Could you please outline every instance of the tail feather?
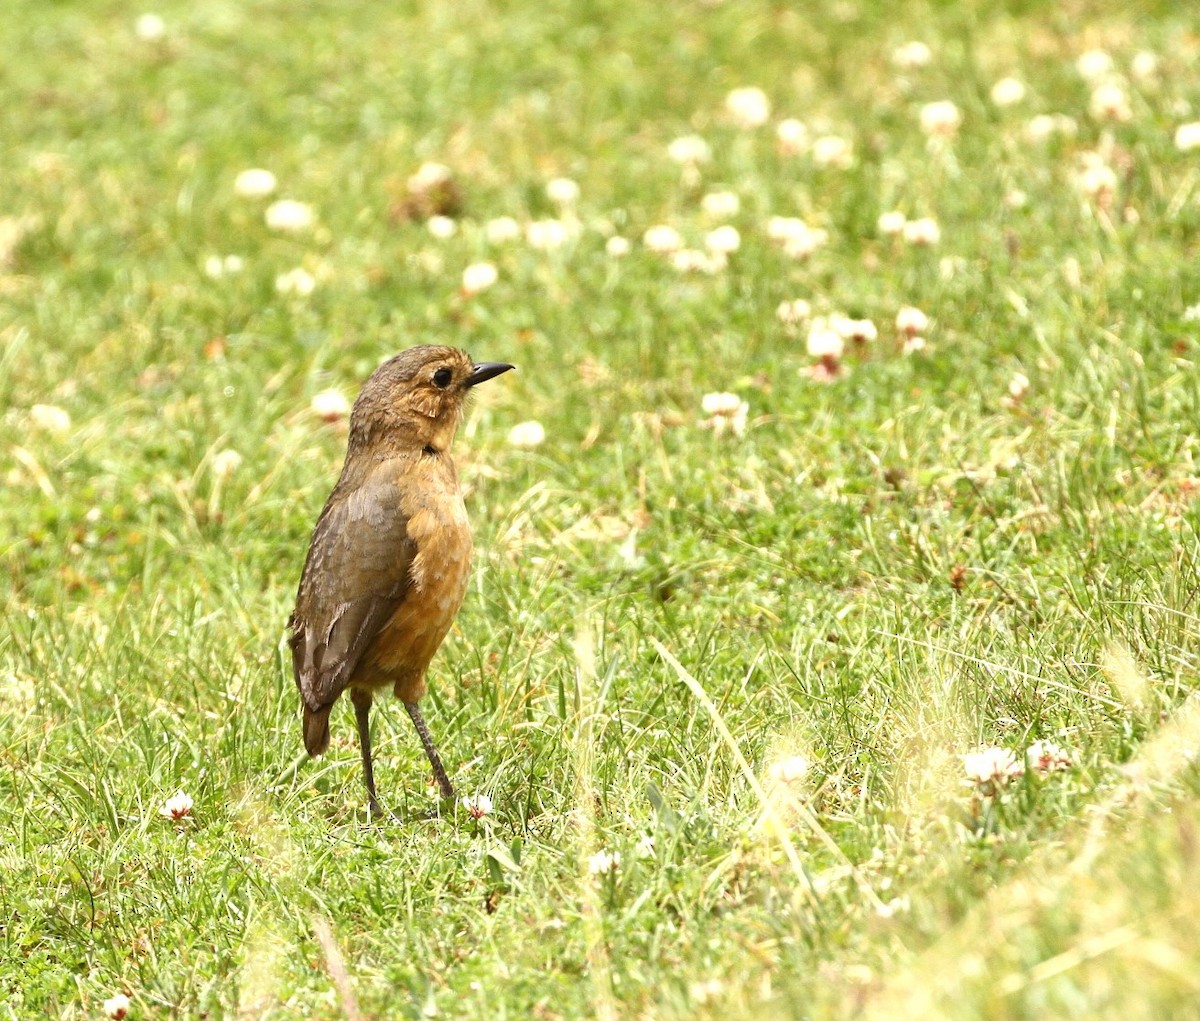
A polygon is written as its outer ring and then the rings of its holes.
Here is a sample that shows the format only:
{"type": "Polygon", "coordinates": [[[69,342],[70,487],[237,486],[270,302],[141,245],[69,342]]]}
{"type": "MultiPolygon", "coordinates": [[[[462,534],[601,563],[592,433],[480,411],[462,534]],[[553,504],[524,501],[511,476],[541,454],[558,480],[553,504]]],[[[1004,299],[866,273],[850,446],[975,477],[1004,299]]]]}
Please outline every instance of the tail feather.
{"type": "Polygon", "coordinates": [[[303,715],[304,741],[307,752],[311,756],[316,756],[321,754],[327,749],[330,739],[329,717],[332,706],[328,705],[314,710],[305,705],[303,715]]]}

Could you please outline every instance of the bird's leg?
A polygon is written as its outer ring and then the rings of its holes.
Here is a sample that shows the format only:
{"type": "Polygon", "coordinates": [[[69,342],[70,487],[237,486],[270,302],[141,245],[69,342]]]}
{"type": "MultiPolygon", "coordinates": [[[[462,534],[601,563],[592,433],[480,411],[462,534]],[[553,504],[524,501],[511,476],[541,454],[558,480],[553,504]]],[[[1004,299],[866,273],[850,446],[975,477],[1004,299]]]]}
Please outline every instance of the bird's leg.
{"type": "Polygon", "coordinates": [[[372,693],[355,688],[351,690],[351,700],[354,705],[361,752],[364,778],[368,794],[369,815],[382,817],[385,813],[378,800],[374,781],[369,721],[370,710],[372,703],[372,693]]]}
{"type": "Polygon", "coordinates": [[[447,801],[453,801],[455,796],[454,789],[444,768],[422,715],[416,702],[405,702],[405,707],[413,722],[425,751],[429,759],[443,799],[447,801]]]}

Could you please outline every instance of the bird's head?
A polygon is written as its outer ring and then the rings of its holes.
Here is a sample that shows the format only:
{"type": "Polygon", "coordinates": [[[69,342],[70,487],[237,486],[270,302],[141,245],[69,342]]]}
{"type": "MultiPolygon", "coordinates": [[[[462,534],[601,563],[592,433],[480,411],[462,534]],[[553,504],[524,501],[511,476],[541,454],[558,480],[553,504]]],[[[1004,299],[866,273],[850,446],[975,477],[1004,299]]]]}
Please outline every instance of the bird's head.
{"type": "Polygon", "coordinates": [[[467,400],[474,386],[514,367],[508,363],[476,362],[464,351],[446,346],[424,345],[408,349],[386,361],[368,378],[352,409],[350,424],[350,449],[372,445],[382,440],[392,447],[415,450],[426,448],[440,453],[448,449],[461,422],[467,400]]]}

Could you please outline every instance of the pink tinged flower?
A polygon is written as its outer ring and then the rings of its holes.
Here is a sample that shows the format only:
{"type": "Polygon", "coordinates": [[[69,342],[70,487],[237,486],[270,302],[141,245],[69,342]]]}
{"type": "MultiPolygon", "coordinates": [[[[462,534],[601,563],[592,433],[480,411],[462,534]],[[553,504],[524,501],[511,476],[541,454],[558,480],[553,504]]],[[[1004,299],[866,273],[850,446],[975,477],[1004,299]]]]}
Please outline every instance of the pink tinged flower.
{"type": "Polygon", "coordinates": [[[631,248],[631,244],[628,239],[621,236],[613,236],[608,239],[605,246],[606,254],[612,258],[621,258],[629,254],[631,248]]]}
{"type": "Polygon", "coordinates": [[[732,90],[726,97],[725,108],[737,126],[746,129],[753,129],[761,126],[769,120],[771,111],[770,102],[765,92],[758,87],[743,87],[732,90]]]}
{"type": "Polygon", "coordinates": [[[795,299],[782,301],[776,310],[776,318],[786,325],[795,325],[805,321],[811,316],[811,304],[805,299],[795,299]]]}
{"type": "Polygon", "coordinates": [[[621,852],[610,852],[606,850],[602,850],[589,857],[588,862],[589,874],[598,876],[615,874],[619,870],[621,862],[621,852]]]}
{"type": "Polygon", "coordinates": [[[740,235],[736,228],[731,225],[723,225],[708,233],[705,238],[705,245],[710,253],[726,255],[736,251],[740,246],[740,235]]]}
{"type": "Polygon", "coordinates": [[[785,758],[772,764],[768,770],[768,776],[775,782],[788,785],[799,783],[805,780],[810,770],[810,764],[808,759],[802,756],[797,755],[785,758]]]}
{"type": "Polygon", "coordinates": [[[511,428],[507,436],[507,442],[511,446],[524,449],[531,449],[541,445],[545,441],[546,433],[544,426],[536,420],[529,420],[518,423],[511,428]]]}
{"type": "Polygon", "coordinates": [[[293,199],[280,199],[268,206],[264,214],[265,223],[270,229],[288,232],[300,232],[308,229],[313,225],[315,218],[312,208],[307,204],[293,199]]]}
{"type": "Polygon", "coordinates": [[[1023,774],[1025,765],[1008,748],[991,747],[968,753],[962,757],[966,782],[978,787],[997,788],[1004,785],[1010,780],[1023,774]]]}
{"type": "Polygon", "coordinates": [[[531,248],[544,251],[552,251],[562,247],[569,240],[569,232],[567,226],[562,221],[555,219],[545,219],[531,222],[526,228],[526,242],[531,248]]]}
{"type": "Polygon", "coordinates": [[[572,179],[564,177],[557,177],[547,182],[545,190],[549,200],[558,206],[573,206],[577,201],[580,195],[579,185],[572,179]]]}
{"type": "Polygon", "coordinates": [[[653,225],[645,231],[642,238],[644,246],[651,251],[663,254],[668,254],[680,250],[683,246],[683,238],[675,228],[665,224],[653,225]]]}
{"type": "Polygon", "coordinates": [[[180,791],[169,799],[160,807],[160,815],[172,821],[179,821],[191,815],[194,803],[192,797],[180,791]]]}
{"type": "Polygon", "coordinates": [[[1200,148],[1200,121],[1182,124],[1175,130],[1174,143],[1177,149],[1182,152],[1190,152],[1200,148]]]}
{"type": "Polygon", "coordinates": [[[1082,167],[1077,177],[1077,186],[1082,194],[1093,201],[1099,208],[1107,208],[1112,202],[1118,186],[1118,178],[1116,172],[1097,153],[1084,154],[1082,167]]]}
{"type": "Polygon", "coordinates": [[[873,321],[866,319],[853,319],[841,316],[831,317],[831,323],[836,331],[845,339],[860,345],[876,340],[878,336],[878,331],[873,321]]]}
{"type": "Polygon", "coordinates": [[[740,202],[738,195],[730,191],[717,191],[705,194],[701,200],[701,207],[705,214],[715,219],[721,219],[733,217],[739,212],[740,202]]]}
{"type": "Polygon", "coordinates": [[[810,140],[808,128],[802,121],[792,118],[778,122],[776,133],[779,149],[784,155],[800,155],[808,149],[810,140]]]}
{"type": "Polygon", "coordinates": [[[507,243],[519,239],[521,235],[521,227],[513,217],[503,216],[487,221],[484,230],[487,241],[492,245],[507,243]]]}
{"type": "Polygon", "coordinates": [[[251,168],[239,172],[234,181],[234,193],[240,197],[249,198],[260,198],[273,193],[277,185],[276,177],[271,171],[261,168],[251,168]]]}
{"type": "Polygon", "coordinates": [[[1026,749],[1025,760],[1028,768],[1042,774],[1069,769],[1073,764],[1069,753],[1055,742],[1047,740],[1039,740],[1034,742],[1026,749]]]}
{"type": "Polygon", "coordinates": [[[932,51],[928,45],[920,41],[910,41],[896,48],[892,53],[892,63],[901,70],[912,70],[928,65],[932,59],[932,51]]]}
{"type": "Polygon", "coordinates": [[[922,131],[928,135],[936,135],[946,137],[951,137],[956,134],[961,124],[961,114],[958,108],[952,101],[942,100],[925,104],[920,110],[920,123],[922,131]]]}
{"type": "Polygon", "coordinates": [[[493,286],[498,280],[498,269],[490,262],[480,262],[469,265],[463,270],[462,279],[462,290],[465,295],[470,296],[477,294],[493,286]]]}
{"type": "Polygon", "coordinates": [[[479,819],[492,813],[494,805],[492,799],[486,794],[468,795],[462,799],[462,806],[472,818],[479,819]]]}
{"type": "Polygon", "coordinates": [[[1076,61],[1076,68],[1081,77],[1090,82],[1100,79],[1110,74],[1113,70],[1114,64],[1110,55],[1103,50],[1093,49],[1080,54],[1076,61]]]}
{"type": "Polygon", "coordinates": [[[921,309],[911,306],[904,306],[898,312],[896,318],[896,327],[899,332],[911,337],[922,333],[928,328],[929,322],[927,315],[921,309]]]}
{"type": "Polygon", "coordinates": [[[123,993],[118,993],[102,1002],[102,1008],[108,1018],[118,1021],[127,1018],[131,1005],[130,997],[123,993]]]}
{"type": "Polygon", "coordinates": [[[711,150],[707,142],[702,137],[695,135],[687,135],[674,139],[668,146],[667,152],[670,159],[679,164],[686,166],[707,162],[711,157],[711,150]]]}
{"type": "Polygon", "coordinates": [[[994,83],[990,91],[990,96],[994,105],[1003,108],[1018,104],[1024,100],[1026,93],[1025,85],[1018,79],[1013,77],[1005,77],[994,83]]]}
{"type": "Polygon", "coordinates": [[[1098,85],[1093,91],[1089,103],[1089,112],[1096,120],[1108,120],[1120,122],[1126,122],[1132,119],[1133,114],[1126,93],[1119,85],[1110,82],[1098,85]]]}
{"type": "Polygon", "coordinates": [[[900,210],[890,210],[881,214],[877,221],[877,228],[880,234],[887,236],[896,236],[902,233],[907,222],[907,216],[900,210]]]}
{"type": "Polygon", "coordinates": [[[323,421],[331,423],[344,419],[349,415],[351,408],[349,401],[338,389],[326,389],[313,395],[310,402],[310,408],[323,421]]]}
{"type": "Polygon", "coordinates": [[[919,247],[926,247],[938,244],[941,237],[939,224],[933,218],[923,217],[906,222],[902,231],[902,237],[906,243],[919,247]]]}
{"type": "Polygon", "coordinates": [[[807,338],[806,347],[808,354],[816,360],[815,364],[804,369],[803,373],[815,381],[823,383],[831,382],[841,374],[842,369],[840,361],[844,352],[844,338],[826,318],[816,318],[811,324],[807,338]]]}

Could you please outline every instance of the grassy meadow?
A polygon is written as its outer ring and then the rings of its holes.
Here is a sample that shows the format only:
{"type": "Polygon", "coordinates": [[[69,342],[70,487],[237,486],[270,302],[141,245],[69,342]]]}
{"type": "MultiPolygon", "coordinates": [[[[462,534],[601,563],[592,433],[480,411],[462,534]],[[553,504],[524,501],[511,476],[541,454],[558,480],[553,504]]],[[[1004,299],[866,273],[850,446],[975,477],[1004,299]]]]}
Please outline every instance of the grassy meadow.
{"type": "Polygon", "coordinates": [[[534,3],[223,0],[138,7],[110,0],[7,0],[0,36],[0,1018],[992,1019],[1200,1017],[1200,538],[1200,28],[1186,4],[1143,2],[534,3]],[[477,546],[467,602],[433,666],[424,713],[464,802],[438,809],[429,766],[401,705],[381,699],[373,716],[379,793],[401,821],[368,821],[350,704],[337,706],[328,755],[306,759],[284,630],[312,526],[342,463],[346,404],[382,358],[415,343],[446,343],[519,368],[481,387],[455,448],[477,546]]]}

